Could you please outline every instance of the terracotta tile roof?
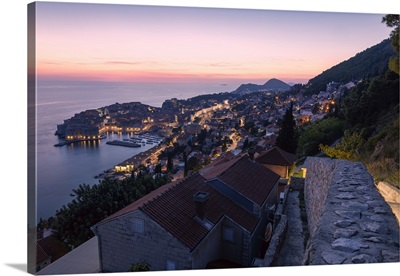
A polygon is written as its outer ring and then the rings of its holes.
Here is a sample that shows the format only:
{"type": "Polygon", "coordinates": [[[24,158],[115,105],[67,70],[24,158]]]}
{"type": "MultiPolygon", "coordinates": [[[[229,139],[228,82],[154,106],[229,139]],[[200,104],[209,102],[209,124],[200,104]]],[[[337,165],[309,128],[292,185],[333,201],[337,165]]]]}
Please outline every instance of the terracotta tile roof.
{"type": "Polygon", "coordinates": [[[201,241],[207,235],[209,230],[195,219],[196,215],[196,207],[192,197],[196,192],[201,191],[209,193],[209,199],[206,204],[207,213],[205,218],[215,225],[219,220],[226,216],[240,225],[246,230],[251,233],[255,228],[258,222],[258,218],[248,212],[215,190],[206,183],[204,178],[197,173],[183,181],[166,192],[161,196],[151,201],[139,208],[149,216],[157,223],[167,231],[177,238],[192,251],[201,241]]]}
{"type": "Polygon", "coordinates": [[[217,165],[218,164],[225,163],[225,162],[230,160],[236,157],[232,152],[228,151],[229,152],[226,152],[221,155],[216,159],[212,162],[213,166],[217,165]]]}
{"type": "Polygon", "coordinates": [[[237,155],[239,156],[234,156],[230,158],[224,159],[226,158],[216,159],[216,160],[200,170],[199,172],[202,176],[208,180],[211,179],[215,178],[224,172],[228,169],[234,164],[238,162],[243,155],[237,155]]]}
{"type": "Polygon", "coordinates": [[[258,163],[253,161],[247,156],[243,156],[232,166],[227,170],[217,177],[222,181],[241,194],[261,206],[272,190],[276,182],[279,180],[280,176],[258,163]]]}
{"type": "Polygon", "coordinates": [[[51,262],[53,262],[66,254],[70,251],[63,243],[53,236],[51,235],[45,238],[44,238],[37,241],[37,247],[40,247],[39,246],[45,251],[47,255],[51,256],[51,262]]]}
{"type": "Polygon", "coordinates": [[[261,155],[256,158],[256,161],[262,164],[267,164],[285,166],[291,166],[294,164],[295,158],[296,158],[294,154],[289,153],[275,146],[272,149],[268,150],[264,153],[260,154],[261,155]]]}
{"type": "Polygon", "coordinates": [[[196,219],[196,205],[193,199],[193,195],[200,191],[205,192],[209,194],[209,198],[206,204],[206,217],[208,221],[215,225],[224,217],[228,217],[250,233],[252,233],[260,220],[250,211],[248,211],[237,203],[212,187],[208,180],[217,177],[218,181],[222,181],[241,194],[260,205],[264,202],[276,182],[280,177],[260,164],[249,159],[246,154],[219,164],[215,166],[211,166],[206,170],[202,172],[204,175],[197,173],[180,181],[167,184],[152,192],[119,211],[99,223],[101,224],[136,210],[140,210],[146,214],[154,221],[179,240],[192,251],[202,240],[207,235],[209,231],[205,226],[196,219]]]}
{"type": "Polygon", "coordinates": [[[263,152],[261,151],[264,151],[265,148],[263,146],[257,145],[255,148],[255,152],[259,154],[263,152]]]}
{"type": "Polygon", "coordinates": [[[39,264],[45,261],[49,258],[51,257],[43,250],[43,248],[38,244],[37,243],[36,250],[36,264],[39,264]]]}
{"type": "Polygon", "coordinates": [[[169,189],[178,183],[179,182],[170,182],[149,193],[141,198],[120,210],[106,218],[102,221],[97,224],[101,224],[108,221],[121,216],[129,213],[136,210],[142,205],[148,202],[149,201],[154,199],[159,196],[167,190],[169,189]]]}

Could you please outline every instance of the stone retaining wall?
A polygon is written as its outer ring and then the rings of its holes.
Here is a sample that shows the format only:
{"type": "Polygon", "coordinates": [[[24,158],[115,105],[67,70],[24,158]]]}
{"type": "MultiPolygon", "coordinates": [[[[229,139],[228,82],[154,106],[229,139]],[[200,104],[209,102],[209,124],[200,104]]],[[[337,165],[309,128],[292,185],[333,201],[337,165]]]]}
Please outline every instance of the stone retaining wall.
{"type": "Polygon", "coordinates": [[[308,164],[304,190],[304,196],[306,208],[309,232],[311,237],[313,237],[317,224],[321,217],[331,182],[332,176],[335,166],[335,162],[328,158],[308,157],[307,162],[308,164]]]}
{"type": "Polygon", "coordinates": [[[371,263],[399,262],[399,226],[389,206],[379,193],[372,179],[364,165],[360,163],[341,160],[331,160],[327,158],[310,158],[305,185],[305,198],[310,231],[310,237],[306,250],[303,265],[371,263]]]}
{"type": "Polygon", "coordinates": [[[274,223],[273,227],[274,231],[275,229],[278,225],[280,221],[282,214],[283,216],[284,208],[285,208],[288,195],[289,191],[289,186],[286,186],[284,192],[284,197],[282,201],[278,203],[278,205],[275,211],[274,219],[274,223]]]}

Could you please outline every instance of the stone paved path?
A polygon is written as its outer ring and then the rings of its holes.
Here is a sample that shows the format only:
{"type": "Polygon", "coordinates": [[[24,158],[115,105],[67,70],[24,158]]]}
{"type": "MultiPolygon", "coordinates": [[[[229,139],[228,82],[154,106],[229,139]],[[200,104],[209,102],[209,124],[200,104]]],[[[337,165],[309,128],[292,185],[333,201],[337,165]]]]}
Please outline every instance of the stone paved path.
{"type": "Polygon", "coordinates": [[[283,243],[277,262],[277,266],[298,266],[302,264],[304,253],[304,237],[301,218],[300,203],[299,197],[300,193],[299,191],[289,191],[288,196],[284,213],[287,217],[288,221],[286,237],[283,243]]]}
{"type": "Polygon", "coordinates": [[[333,264],[378,263],[399,262],[399,226],[389,206],[378,192],[371,177],[365,167],[360,163],[336,159],[336,163],[323,212],[323,216],[319,220],[314,236],[310,241],[311,246],[310,265],[333,264]]]}

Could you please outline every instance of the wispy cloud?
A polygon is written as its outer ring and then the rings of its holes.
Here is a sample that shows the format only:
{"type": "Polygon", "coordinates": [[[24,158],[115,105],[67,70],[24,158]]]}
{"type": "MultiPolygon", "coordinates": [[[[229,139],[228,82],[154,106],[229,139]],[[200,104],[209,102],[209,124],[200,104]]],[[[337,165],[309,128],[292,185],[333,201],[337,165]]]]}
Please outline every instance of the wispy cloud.
{"type": "Polygon", "coordinates": [[[46,61],[39,61],[38,64],[49,65],[63,65],[66,63],[62,62],[46,61]]]}
{"type": "Polygon", "coordinates": [[[105,62],[104,63],[104,64],[111,65],[139,65],[144,63],[142,62],[135,62],[119,61],[107,61],[105,62]]]}

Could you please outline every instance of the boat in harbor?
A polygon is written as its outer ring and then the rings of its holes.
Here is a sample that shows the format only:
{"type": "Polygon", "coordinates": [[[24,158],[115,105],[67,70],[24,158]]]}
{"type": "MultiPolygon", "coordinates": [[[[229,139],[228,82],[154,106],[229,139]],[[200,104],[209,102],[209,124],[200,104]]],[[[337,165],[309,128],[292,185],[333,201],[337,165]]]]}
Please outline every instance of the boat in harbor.
{"type": "Polygon", "coordinates": [[[129,139],[128,140],[139,143],[143,141],[141,140],[143,139],[132,137],[129,139]]]}
{"type": "Polygon", "coordinates": [[[128,147],[132,147],[136,148],[137,147],[141,147],[141,145],[137,143],[128,141],[114,140],[112,141],[107,141],[106,144],[111,145],[123,146],[128,147]]]}

